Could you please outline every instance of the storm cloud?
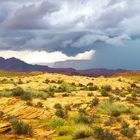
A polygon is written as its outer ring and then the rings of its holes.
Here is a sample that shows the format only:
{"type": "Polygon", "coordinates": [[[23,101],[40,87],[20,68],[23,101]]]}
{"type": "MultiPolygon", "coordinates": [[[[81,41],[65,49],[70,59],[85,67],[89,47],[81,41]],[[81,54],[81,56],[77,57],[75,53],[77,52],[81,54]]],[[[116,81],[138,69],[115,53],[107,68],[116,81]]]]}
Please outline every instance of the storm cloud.
{"type": "MultiPolygon", "coordinates": [[[[81,53],[93,51],[97,53],[101,51],[100,47],[104,49],[104,53],[106,54],[107,47],[110,46],[111,50],[119,47],[122,48],[122,47],[126,48],[126,55],[127,53],[127,42],[134,42],[134,45],[136,45],[135,41],[139,41],[140,37],[140,1],[138,0],[85,0],[32,0],[25,0],[21,1],[17,0],[0,0],[0,51],[20,51],[38,52],[45,51],[48,55],[48,53],[59,52],[65,55],[69,58],[76,56],[81,53]]],[[[91,62],[95,56],[94,54],[91,58],[91,62]]],[[[139,47],[134,47],[139,51],[140,51],[139,47]]],[[[112,57],[107,58],[111,59],[112,57]]]]}

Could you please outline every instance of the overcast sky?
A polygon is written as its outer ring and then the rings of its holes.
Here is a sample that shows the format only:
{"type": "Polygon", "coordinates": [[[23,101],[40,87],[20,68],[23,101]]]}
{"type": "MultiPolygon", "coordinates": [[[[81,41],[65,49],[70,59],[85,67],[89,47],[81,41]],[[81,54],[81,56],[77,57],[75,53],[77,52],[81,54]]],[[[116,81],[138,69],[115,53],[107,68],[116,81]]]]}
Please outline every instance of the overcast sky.
{"type": "Polygon", "coordinates": [[[98,67],[115,68],[140,69],[140,4],[140,0],[0,0],[0,56],[7,58],[10,57],[16,57],[21,59],[29,63],[43,63],[67,60],[87,60],[85,64],[83,65],[79,63],[79,68],[87,68],[98,67]]]}

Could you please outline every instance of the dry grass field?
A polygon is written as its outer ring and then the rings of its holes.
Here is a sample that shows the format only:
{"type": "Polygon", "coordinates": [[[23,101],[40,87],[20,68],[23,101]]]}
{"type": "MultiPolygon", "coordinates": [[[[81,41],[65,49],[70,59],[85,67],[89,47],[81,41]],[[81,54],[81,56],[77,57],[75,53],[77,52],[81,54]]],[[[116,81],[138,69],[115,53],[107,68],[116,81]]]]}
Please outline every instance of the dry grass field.
{"type": "Polygon", "coordinates": [[[15,140],[19,139],[28,140],[140,140],[140,81],[138,77],[123,77],[119,76],[107,78],[101,77],[96,78],[80,76],[69,76],[60,74],[42,73],[21,73],[0,71],[0,140],[15,140]]]}

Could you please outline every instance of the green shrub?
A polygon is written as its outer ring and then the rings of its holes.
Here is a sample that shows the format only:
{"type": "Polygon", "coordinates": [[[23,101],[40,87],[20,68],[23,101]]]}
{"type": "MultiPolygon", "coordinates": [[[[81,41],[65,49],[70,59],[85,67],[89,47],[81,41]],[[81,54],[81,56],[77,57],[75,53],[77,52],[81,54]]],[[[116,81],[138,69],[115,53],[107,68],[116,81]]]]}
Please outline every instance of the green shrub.
{"type": "Polygon", "coordinates": [[[94,97],[94,100],[93,98],[90,104],[91,106],[95,106],[99,104],[99,99],[96,97],[94,97]]]}
{"type": "Polygon", "coordinates": [[[114,103],[107,100],[108,101],[105,101],[101,103],[97,106],[97,112],[101,113],[102,114],[106,114],[114,116],[118,116],[122,113],[131,113],[134,109],[125,105],[118,103],[114,103]]]}
{"type": "Polygon", "coordinates": [[[31,100],[32,98],[32,93],[24,91],[21,87],[17,87],[17,88],[12,89],[12,95],[15,96],[19,97],[23,100],[31,100]]]}
{"type": "Polygon", "coordinates": [[[58,118],[59,117],[64,118],[65,117],[65,113],[64,113],[63,109],[56,109],[55,114],[58,118]]]}
{"type": "Polygon", "coordinates": [[[71,119],[73,119],[75,123],[83,123],[87,124],[91,123],[91,118],[84,114],[84,113],[80,113],[77,115],[73,116],[73,118],[71,119]]]}
{"type": "Polygon", "coordinates": [[[129,123],[123,120],[122,119],[121,125],[122,129],[128,128],[129,127],[129,123]]]}
{"type": "Polygon", "coordinates": [[[132,120],[139,120],[139,116],[136,116],[134,115],[130,117],[132,120]]]}
{"type": "Polygon", "coordinates": [[[32,102],[28,101],[26,103],[27,106],[33,106],[32,102]]]}
{"type": "Polygon", "coordinates": [[[32,94],[29,92],[24,92],[24,94],[20,96],[22,100],[32,100],[32,94]]]}
{"type": "Polygon", "coordinates": [[[58,127],[57,130],[57,131],[60,136],[69,135],[73,133],[74,129],[74,127],[72,126],[60,126],[62,127],[58,127]]]}
{"type": "Polygon", "coordinates": [[[94,85],[95,86],[89,86],[86,88],[90,91],[94,91],[98,90],[98,86],[94,85]]]}
{"type": "Polygon", "coordinates": [[[103,123],[107,126],[111,126],[113,124],[113,120],[110,118],[108,119],[103,123]]]}
{"type": "Polygon", "coordinates": [[[84,86],[81,82],[80,84],[79,82],[78,87],[83,87],[84,86]]]}
{"type": "Polygon", "coordinates": [[[62,109],[62,105],[60,103],[56,103],[54,106],[55,109],[62,109]]]}
{"type": "Polygon", "coordinates": [[[51,80],[45,79],[46,80],[42,82],[48,84],[50,81],[51,80]]]}
{"type": "Polygon", "coordinates": [[[48,120],[45,120],[41,123],[43,123],[43,126],[48,126],[56,128],[57,127],[66,125],[65,124],[65,120],[61,118],[57,117],[53,118],[52,118],[48,120]]]}
{"type": "Polygon", "coordinates": [[[78,127],[77,125],[73,133],[73,138],[76,139],[87,138],[91,136],[93,136],[93,128],[92,130],[89,126],[83,125],[84,126],[80,125],[78,127]]]}
{"type": "Polygon", "coordinates": [[[11,122],[14,120],[17,120],[14,115],[10,115],[10,114],[6,117],[6,121],[7,120],[11,122]]]}
{"type": "Polygon", "coordinates": [[[108,92],[112,90],[112,87],[109,85],[105,85],[100,88],[103,90],[108,91],[108,92]]]}
{"type": "Polygon", "coordinates": [[[94,85],[86,85],[83,89],[83,90],[94,91],[98,90],[99,89],[98,86],[94,85]]]}
{"type": "Polygon", "coordinates": [[[20,78],[17,83],[18,84],[24,84],[24,83],[20,78]]]}
{"type": "Polygon", "coordinates": [[[3,78],[5,79],[0,80],[0,84],[14,84],[15,83],[13,79],[9,79],[11,80],[7,79],[3,78]]]}
{"type": "Polygon", "coordinates": [[[81,114],[86,114],[86,108],[79,108],[78,112],[81,114]]]}
{"type": "Polygon", "coordinates": [[[127,96],[126,100],[133,103],[134,102],[138,99],[137,98],[133,96],[127,96]]]}
{"type": "Polygon", "coordinates": [[[117,140],[118,136],[109,130],[107,129],[105,129],[103,134],[103,138],[106,138],[106,140],[117,140]]]}
{"type": "Polygon", "coordinates": [[[15,96],[22,96],[25,92],[21,87],[17,87],[17,88],[12,89],[12,95],[15,96]]]}
{"type": "Polygon", "coordinates": [[[101,95],[105,97],[109,96],[109,95],[108,91],[107,91],[103,89],[101,91],[101,95]]]}
{"type": "Polygon", "coordinates": [[[94,129],[94,133],[97,139],[102,140],[117,140],[117,135],[110,131],[111,130],[106,129],[104,130],[103,128],[99,127],[95,127],[94,129]]]}
{"type": "Polygon", "coordinates": [[[63,93],[62,96],[64,97],[68,97],[70,95],[67,93],[63,93]]]}
{"type": "Polygon", "coordinates": [[[95,95],[91,92],[90,92],[86,95],[90,97],[93,96],[95,95]]]}
{"type": "Polygon", "coordinates": [[[36,107],[42,108],[43,107],[43,103],[41,102],[37,102],[36,107]]]}
{"type": "Polygon", "coordinates": [[[136,88],[138,86],[134,83],[132,83],[130,84],[131,88],[136,88]]]}
{"type": "Polygon", "coordinates": [[[57,83],[59,84],[61,84],[65,81],[61,80],[58,80],[57,83]]]}
{"type": "Polygon", "coordinates": [[[125,128],[120,131],[122,135],[123,133],[123,135],[128,137],[132,137],[136,134],[136,130],[137,131],[135,127],[130,127],[132,128],[125,128]]]}
{"type": "Polygon", "coordinates": [[[61,84],[58,89],[59,92],[71,92],[76,90],[76,86],[73,85],[69,83],[64,82],[62,83],[61,84]]]}
{"type": "Polygon", "coordinates": [[[111,113],[111,115],[117,117],[121,115],[121,112],[118,110],[112,110],[111,113]]]}
{"type": "Polygon", "coordinates": [[[51,87],[51,86],[47,88],[47,93],[48,97],[54,97],[55,91],[56,90],[55,87],[51,87]]]}
{"type": "Polygon", "coordinates": [[[70,111],[71,111],[71,106],[72,105],[68,104],[64,106],[64,109],[70,111]]]}
{"type": "Polygon", "coordinates": [[[86,85],[88,86],[93,86],[93,83],[91,82],[86,85]]]}
{"type": "Polygon", "coordinates": [[[102,138],[104,132],[103,128],[99,127],[95,127],[94,129],[94,133],[97,139],[98,137],[98,139],[102,138]]]}
{"type": "Polygon", "coordinates": [[[25,134],[32,135],[32,133],[33,131],[31,126],[30,125],[23,122],[19,120],[15,121],[13,121],[12,124],[14,130],[16,134],[20,134],[18,135],[25,134]]]}

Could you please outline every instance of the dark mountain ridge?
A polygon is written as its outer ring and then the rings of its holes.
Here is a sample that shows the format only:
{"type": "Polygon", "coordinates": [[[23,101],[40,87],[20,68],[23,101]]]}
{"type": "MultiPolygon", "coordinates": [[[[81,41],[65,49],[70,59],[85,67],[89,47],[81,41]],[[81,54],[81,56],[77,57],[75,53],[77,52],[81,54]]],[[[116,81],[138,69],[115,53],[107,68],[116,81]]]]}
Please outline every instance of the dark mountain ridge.
{"type": "Polygon", "coordinates": [[[24,72],[40,71],[44,72],[59,73],[61,73],[71,75],[78,75],[89,76],[93,77],[104,76],[106,77],[118,74],[118,73],[129,72],[129,70],[117,69],[92,69],[82,70],[78,70],[71,68],[53,68],[46,66],[38,65],[34,65],[26,63],[23,61],[22,61],[19,59],[13,57],[8,59],[3,59],[5,58],[0,57],[0,69],[3,70],[8,70],[24,72]]]}

